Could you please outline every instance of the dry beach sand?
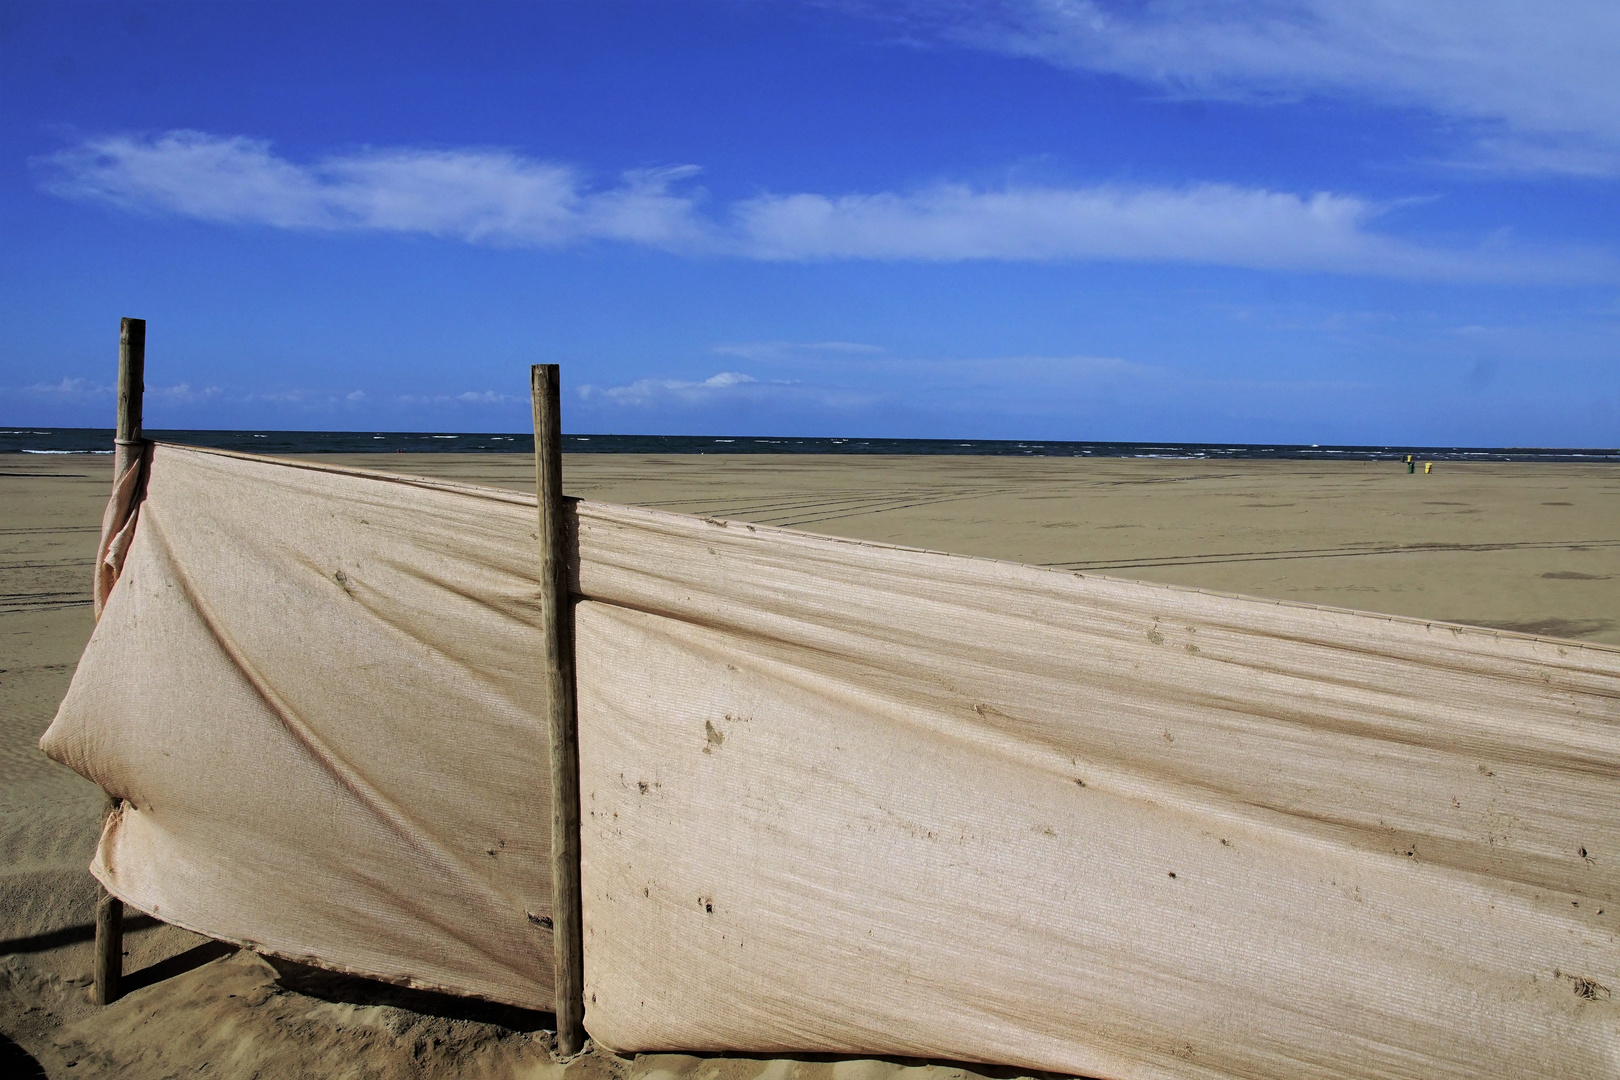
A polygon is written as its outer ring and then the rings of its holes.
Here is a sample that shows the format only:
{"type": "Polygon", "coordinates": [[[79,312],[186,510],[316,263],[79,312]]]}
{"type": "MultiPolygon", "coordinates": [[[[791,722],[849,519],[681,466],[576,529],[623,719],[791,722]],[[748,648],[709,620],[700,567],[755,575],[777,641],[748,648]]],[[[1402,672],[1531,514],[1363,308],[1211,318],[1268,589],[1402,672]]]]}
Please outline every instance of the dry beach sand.
{"type": "MultiPolygon", "coordinates": [[[[583,497],[1126,577],[1609,643],[1620,641],[1620,466],[1440,463],[1431,476],[1391,463],[965,458],[576,455],[564,464],[567,490],[583,497]]],[[[669,1056],[622,1059],[597,1051],[565,1066],[553,1063],[536,1015],[390,988],[260,959],[133,915],[127,941],[131,993],[107,1010],[86,1003],[94,884],[86,871],[103,801],[96,788],[42,757],[35,745],[63,693],[90,629],[89,580],[97,526],[110,482],[110,457],[18,455],[0,458],[0,1025],[0,1074],[24,1076],[570,1076],[881,1079],[963,1073],[952,1065],[870,1061],[777,1061],[669,1056]]],[[[530,490],[533,461],[518,455],[353,455],[330,458],[340,463],[530,490]]],[[[1012,1075],[989,1068],[968,1068],[969,1075],[1012,1075]]]]}

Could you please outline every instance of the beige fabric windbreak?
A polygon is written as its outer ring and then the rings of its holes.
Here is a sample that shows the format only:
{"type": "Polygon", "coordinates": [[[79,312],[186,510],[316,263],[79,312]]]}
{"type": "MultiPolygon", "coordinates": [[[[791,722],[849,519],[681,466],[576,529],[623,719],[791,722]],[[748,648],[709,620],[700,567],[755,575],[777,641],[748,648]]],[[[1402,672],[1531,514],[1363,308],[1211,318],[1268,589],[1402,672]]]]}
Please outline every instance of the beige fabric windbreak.
{"type": "Polygon", "coordinates": [[[150,450],[147,491],[121,573],[42,748],[126,802],[109,821],[92,869],[113,894],[162,920],[276,954],[395,981],[551,1010],[549,746],[541,713],[534,500],[513,493],[386,479],[160,444],[150,450]]]}
{"type": "Polygon", "coordinates": [[[1620,1073],[1620,651],[866,545],[632,509],[581,504],[576,649],[581,752],[587,1028],[605,1044],[630,1049],[832,1050],[994,1061],[1108,1077],[1614,1077],[1620,1073]]]}
{"type": "MultiPolygon", "coordinates": [[[[1127,582],[581,502],[576,622],[588,1031],[611,1048],[891,1054],[986,1061],[1109,1077],[1615,1077],[1620,1061],[1620,650],[1127,582]]],[[[332,966],[548,1007],[546,735],[538,718],[532,498],[158,446],[130,557],[46,747],[133,804],[109,826],[95,870],[115,893],[164,919],[332,966]]]]}

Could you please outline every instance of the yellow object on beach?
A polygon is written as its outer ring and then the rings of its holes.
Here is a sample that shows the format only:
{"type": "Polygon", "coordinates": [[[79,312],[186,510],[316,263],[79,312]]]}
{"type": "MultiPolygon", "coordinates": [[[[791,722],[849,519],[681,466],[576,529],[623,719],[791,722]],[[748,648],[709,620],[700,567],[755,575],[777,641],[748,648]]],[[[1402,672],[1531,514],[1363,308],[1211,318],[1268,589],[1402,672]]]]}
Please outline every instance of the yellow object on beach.
{"type": "Polygon", "coordinates": [[[1424,471],[1427,475],[1432,472],[1432,462],[1426,462],[1424,471]]]}

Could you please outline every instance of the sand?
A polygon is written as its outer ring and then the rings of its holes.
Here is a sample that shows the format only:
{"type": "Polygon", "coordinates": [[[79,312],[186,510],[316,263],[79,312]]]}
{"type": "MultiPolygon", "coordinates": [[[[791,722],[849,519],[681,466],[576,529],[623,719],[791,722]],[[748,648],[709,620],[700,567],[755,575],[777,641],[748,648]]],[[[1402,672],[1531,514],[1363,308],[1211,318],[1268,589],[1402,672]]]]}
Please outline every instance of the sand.
{"type": "MultiPolygon", "coordinates": [[[[1042,565],[1593,641],[1620,644],[1620,466],[1441,463],[1430,476],[1388,463],[861,457],[573,455],[565,461],[565,487],[579,496],[1042,565]]],[[[94,882],[85,871],[103,807],[98,789],[39,755],[36,744],[64,691],[91,627],[89,584],[97,525],[110,483],[109,457],[7,455],[0,465],[0,945],[0,1069],[21,1076],[562,1076],[749,1078],[1004,1075],[1000,1070],[923,1063],[651,1057],[624,1059],[597,1050],[565,1067],[552,1061],[543,1017],[337,977],[231,950],[143,917],[133,917],[126,963],[134,989],[112,1008],[96,1009],[87,1001],[94,882]]],[[[532,461],[516,455],[351,455],[327,461],[531,490],[532,461]]]]}

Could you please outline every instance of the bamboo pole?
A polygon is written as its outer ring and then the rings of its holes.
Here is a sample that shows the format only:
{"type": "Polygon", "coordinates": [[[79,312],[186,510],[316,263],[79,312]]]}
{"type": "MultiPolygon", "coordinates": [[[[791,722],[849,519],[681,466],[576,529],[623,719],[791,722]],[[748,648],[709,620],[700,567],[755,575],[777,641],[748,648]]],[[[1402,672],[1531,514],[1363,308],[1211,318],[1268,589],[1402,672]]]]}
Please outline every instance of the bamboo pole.
{"type": "Polygon", "coordinates": [[[552,792],[552,855],[555,1004],[558,1052],[565,1056],[580,1052],[584,1043],[583,948],[580,867],[580,795],[573,659],[573,618],[568,585],[567,535],[562,493],[559,366],[532,365],[531,384],[535,441],[540,557],[540,598],[552,792]]]}
{"type": "MultiPolygon", "coordinates": [[[[141,454],[144,375],[145,320],[123,317],[120,329],[117,422],[115,435],[114,478],[116,482],[141,454]]],[[[97,1005],[107,1005],[119,999],[122,974],[123,902],[101,887],[98,892],[94,949],[94,1000],[97,1005]]],[[[108,796],[108,813],[116,808],[116,801],[108,796]]]]}

